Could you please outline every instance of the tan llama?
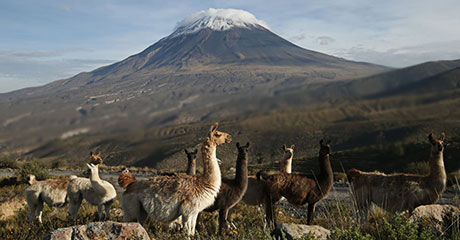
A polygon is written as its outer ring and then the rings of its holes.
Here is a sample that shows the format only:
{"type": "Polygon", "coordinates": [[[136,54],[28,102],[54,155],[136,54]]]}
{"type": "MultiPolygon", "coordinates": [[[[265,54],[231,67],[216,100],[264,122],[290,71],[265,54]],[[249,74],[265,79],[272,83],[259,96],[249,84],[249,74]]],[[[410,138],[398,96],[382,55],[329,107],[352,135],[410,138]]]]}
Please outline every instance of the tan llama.
{"type": "Polygon", "coordinates": [[[394,174],[386,174],[375,172],[363,172],[352,168],[347,174],[349,180],[351,184],[354,198],[358,211],[363,218],[367,218],[370,205],[372,203],[390,212],[402,211],[407,210],[411,211],[421,205],[432,204],[437,202],[445,190],[446,186],[446,174],[444,166],[443,155],[445,134],[442,133],[440,139],[436,140],[429,134],[428,139],[432,146],[429,161],[430,171],[427,175],[407,174],[402,173],[394,174]]]}
{"type": "Polygon", "coordinates": [[[99,220],[107,220],[110,215],[110,207],[116,199],[116,191],[113,185],[107,181],[100,179],[98,171],[98,166],[91,163],[87,165],[89,170],[90,178],[72,177],[67,190],[69,198],[69,220],[75,220],[83,199],[92,205],[98,205],[98,214],[99,220]],[[105,208],[105,213],[103,212],[103,208],[105,208]]]}
{"type": "Polygon", "coordinates": [[[231,136],[223,132],[217,131],[218,124],[216,122],[211,128],[207,137],[202,146],[203,175],[199,176],[193,176],[184,174],[169,176],[158,176],[144,180],[140,180],[130,183],[121,198],[124,215],[124,221],[138,221],[143,223],[148,215],[157,221],[166,222],[170,222],[181,216],[183,225],[187,234],[194,235],[197,216],[203,210],[213,204],[221,185],[221,174],[216,155],[216,147],[222,144],[231,142],[231,136]]]}
{"type": "Polygon", "coordinates": [[[42,217],[43,203],[45,203],[50,207],[56,207],[60,208],[66,206],[68,202],[67,199],[67,187],[69,183],[69,178],[50,179],[41,181],[37,181],[34,175],[28,174],[28,181],[30,185],[25,191],[25,196],[29,209],[29,219],[31,223],[36,218],[42,224],[42,217]]]}

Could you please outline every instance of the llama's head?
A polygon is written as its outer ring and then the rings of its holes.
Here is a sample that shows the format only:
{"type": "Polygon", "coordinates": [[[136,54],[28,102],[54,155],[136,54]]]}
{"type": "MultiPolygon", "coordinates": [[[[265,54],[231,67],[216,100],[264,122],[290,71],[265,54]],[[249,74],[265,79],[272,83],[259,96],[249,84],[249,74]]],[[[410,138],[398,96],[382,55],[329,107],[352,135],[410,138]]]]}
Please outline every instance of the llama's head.
{"type": "Polygon", "coordinates": [[[236,146],[238,150],[238,156],[242,156],[246,159],[248,158],[249,146],[250,145],[248,141],[245,146],[244,144],[243,146],[238,142],[237,141],[236,146]]]}
{"type": "Polygon", "coordinates": [[[98,176],[98,165],[95,165],[91,163],[89,163],[88,165],[87,163],[88,169],[88,173],[90,177],[97,176],[98,176]]]}
{"type": "Polygon", "coordinates": [[[97,154],[95,154],[92,152],[90,152],[91,163],[94,165],[102,164],[103,161],[101,155],[100,157],[101,153],[102,152],[98,152],[97,154]]]}
{"type": "Polygon", "coordinates": [[[125,189],[131,184],[137,181],[136,180],[135,175],[130,172],[129,172],[128,168],[123,168],[120,175],[118,179],[118,182],[119,186],[125,189]]]}
{"type": "Polygon", "coordinates": [[[323,139],[321,139],[319,143],[320,143],[320,149],[319,154],[322,155],[326,155],[331,154],[332,151],[331,148],[330,144],[331,142],[329,139],[325,144],[323,139]]]}
{"type": "Polygon", "coordinates": [[[28,174],[26,178],[27,182],[32,185],[33,184],[36,182],[36,179],[35,175],[31,174],[28,174]]]}
{"type": "Polygon", "coordinates": [[[230,143],[232,140],[231,135],[227,133],[223,132],[217,131],[218,124],[217,122],[212,126],[211,127],[209,133],[209,138],[211,141],[212,142],[217,145],[220,145],[224,143],[230,143]]]}
{"type": "Polygon", "coordinates": [[[186,149],[184,149],[185,152],[187,156],[188,161],[190,162],[194,162],[196,160],[198,152],[198,149],[193,150],[195,151],[190,151],[190,152],[186,149]]]}
{"type": "Polygon", "coordinates": [[[283,154],[283,159],[289,159],[293,157],[295,145],[294,144],[289,148],[285,146],[287,145],[283,145],[283,147],[282,148],[284,153],[283,154]]]}
{"type": "Polygon", "coordinates": [[[428,138],[430,142],[432,145],[432,152],[435,153],[439,153],[443,152],[444,148],[444,145],[445,133],[443,132],[438,140],[435,140],[430,132],[428,138]]]}

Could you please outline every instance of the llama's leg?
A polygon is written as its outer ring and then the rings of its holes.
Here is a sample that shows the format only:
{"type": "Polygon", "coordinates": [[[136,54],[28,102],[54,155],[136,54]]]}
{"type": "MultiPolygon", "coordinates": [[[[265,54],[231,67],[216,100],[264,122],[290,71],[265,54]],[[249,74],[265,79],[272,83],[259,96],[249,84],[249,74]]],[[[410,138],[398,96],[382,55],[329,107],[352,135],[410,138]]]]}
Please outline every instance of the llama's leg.
{"type": "Polygon", "coordinates": [[[148,213],[141,207],[139,211],[139,215],[138,220],[139,223],[144,226],[144,224],[148,216],[148,213]]]}
{"type": "Polygon", "coordinates": [[[45,204],[41,201],[39,201],[39,202],[36,209],[37,215],[36,215],[39,222],[40,223],[42,223],[42,214],[44,205],[42,204],[45,204]]]}
{"type": "Polygon", "coordinates": [[[192,218],[191,235],[193,236],[195,234],[195,230],[197,221],[198,213],[194,215],[190,218],[192,218]]]}
{"type": "Polygon", "coordinates": [[[29,213],[29,222],[32,223],[33,223],[34,219],[35,219],[35,215],[37,207],[37,204],[32,202],[33,201],[28,201],[29,213]]]}
{"type": "Polygon", "coordinates": [[[184,228],[185,232],[186,230],[187,235],[193,236],[195,232],[195,227],[198,214],[193,214],[195,215],[182,215],[182,221],[184,228]]]}
{"type": "Polygon", "coordinates": [[[104,218],[103,208],[103,204],[99,204],[98,207],[98,221],[104,221],[104,220],[105,216],[104,218]]]}
{"type": "Polygon", "coordinates": [[[307,224],[310,225],[313,219],[315,213],[315,209],[316,203],[310,203],[309,202],[308,207],[307,224]]]}
{"type": "Polygon", "coordinates": [[[234,208],[232,208],[228,210],[227,218],[227,222],[229,223],[231,228],[233,229],[237,229],[232,220],[232,216],[231,218],[233,211],[234,208]]]}
{"type": "Polygon", "coordinates": [[[227,227],[227,223],[228,209],[222,209],[220,210],[219,211],[219,235],[223,236],[224,233],[228,226],[227,227]]]}
{"type": "Polygon", "coordinates": [[[274,205],[272,201],[271,195],[267,194],[265,198],[265,211],[267,223],[269,228],[276,228],[276,218],[275,214],[276,210],[274,205]]]}
{"type": "Polygon", "coordinates": [[[106,221],[110,219],[110,208],[113,202],[114,201],[110,201],[105,203],[104,202],[105,214],[104,221],[106,221]]]}
{"type": "Polygon", "coordinates": [[[74,199],[74,200],[70,202],[69,207],[69,211],[68,220],[71,221],[75,221],[80,207],[82,202],[82,198],[80,196],[78,199],[74,199]]]}

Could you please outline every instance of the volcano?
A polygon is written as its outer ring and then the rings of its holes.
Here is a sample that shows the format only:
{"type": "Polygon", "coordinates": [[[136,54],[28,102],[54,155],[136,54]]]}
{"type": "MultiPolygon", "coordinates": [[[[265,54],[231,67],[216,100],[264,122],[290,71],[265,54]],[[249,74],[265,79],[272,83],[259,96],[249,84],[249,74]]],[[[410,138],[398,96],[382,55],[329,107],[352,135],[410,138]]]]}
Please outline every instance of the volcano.
{"type": "Polygon", "coordinates": [[[178,23],[172,34],[160,40],[143,51],[111,65],[99,68],[91,72],[84,72],[68,79],[59,80],[40,87],[24,89],[0,95],[0,123],[1,143],[8,147],[17,147],[27,145],[35,146],[56,140],[70,138],[77,135],[137,131],[168,125],[218,119],[261,111],[276,109],[291,104],[299,103],[299,99],[277,98],[293,90],[309,89],[309,85],[324,82],[333,82],[362,77],[386,71],[388,68],[368,63],[350,61],[301,48],[270,31],[268,25],[246,11],[231,9],[209,9],[191,15],[178,23]]]}

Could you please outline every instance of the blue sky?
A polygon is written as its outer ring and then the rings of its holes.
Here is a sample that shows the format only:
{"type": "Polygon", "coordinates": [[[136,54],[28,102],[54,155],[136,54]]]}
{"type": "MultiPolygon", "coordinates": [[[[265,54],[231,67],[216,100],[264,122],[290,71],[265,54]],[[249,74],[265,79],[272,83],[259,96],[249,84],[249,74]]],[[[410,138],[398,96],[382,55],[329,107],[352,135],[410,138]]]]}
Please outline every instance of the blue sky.
{"type": "Polygon", "coordinates": [[[353,60],[370,62],[393,67],[403,67],[427,61],[447,59],[460,59],[460,5],[457,0],[435,1],[420,0],[416,1],[393,0],[379,1],[350,0],[256,1],[200,1],[196,0],[180,1],[161,1],[133,0],[129,1],[89,0],[0,0],[0,93],[25,87],[41,85],[56,80],[69,77],[83,71],[90,71],[98,67],[119,61],[146,48],[174,30],[175,24],[191,13],[210,8],[232,8],[246,10],[268,24],[272,31],[302,47],[353,60]]]}

